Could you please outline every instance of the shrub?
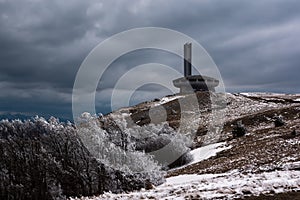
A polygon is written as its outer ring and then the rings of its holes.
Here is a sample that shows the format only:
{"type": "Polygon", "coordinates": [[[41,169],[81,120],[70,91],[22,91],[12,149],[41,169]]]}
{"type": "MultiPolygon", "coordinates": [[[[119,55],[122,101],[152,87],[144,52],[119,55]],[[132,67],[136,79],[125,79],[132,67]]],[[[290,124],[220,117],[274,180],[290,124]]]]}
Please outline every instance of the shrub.
{"type": "Polygon", "coordinates": [[[275,118],[274,123],[275,127],[279,127],[285,125],[285,121],[284,123],[283,118],[280,114],[279,116],[275,116],[275,118]]]}
{"type": "Polygon", "coordinates": [[[232,131],[233,137],[241,137],[245,135],[247,131],[243,124],[242,125],[242,121],[237,121],[237,122],[234,127],[232,131]]]}
{"type": "MultiPolygon", "coordinates": [[[[70,123],[61,123],[53,117],[48,122],[42,118],[36,118],[33,120],[23,121],[15,120],[10,122],[6,120],[0,121],[0,153],[1,157],[0,164],[0,199],[61,199],[73,196],[89,196],[102,193],[105,191],[111,191],[116,193],[140,189],[145,186],[145,180],[152,178],[158,183],[163,181],[163,173],[159,171],[154,172],[155,176],[149,173],[130,173],[119,170],[107,165],[108,162],[97,158],[84,146],[77,129],[70,123]]],[[[106,134],[104,132],[98,133],[96,135],[106,134]]],[[[87,130],[93,131],[92,127],[87,130]]]]}

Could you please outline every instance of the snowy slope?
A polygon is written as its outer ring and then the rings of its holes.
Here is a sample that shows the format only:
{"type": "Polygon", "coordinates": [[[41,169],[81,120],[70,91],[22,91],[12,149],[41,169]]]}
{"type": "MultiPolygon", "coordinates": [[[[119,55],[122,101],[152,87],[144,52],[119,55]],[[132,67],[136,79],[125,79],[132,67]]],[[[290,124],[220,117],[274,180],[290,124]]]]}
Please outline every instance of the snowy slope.
{"type": "Polygon", "coordinates": [[[214,156],[216,156],[216,154],[225,150],[227,150],[231,148],[231,146],[226,146],[226,142],[220,142],[222,143],[217,143],[211,144],[201,147],[195,149],[189,152],[192,156],[193,160],[189,163],[183,166],[173,169],[169,170],[171,171],[189,166],[190,165],[197,163],[210,158],[214,156]]]}
{"type": "MultiPolygon", "coordinates": [[[[300,133],[300,95],[292,95],[269,93],[254,93],[232,94],[226,93],[225,124],[222,133],[222,137],[217,141],[191,151],[194,160],[190,163],[184,166],[168,171],[168,177],[165,183],[150,190],[144,190],[123,194],[118,194],[106,193],[97,197],[84,197],[80,199],[213,199],[217,198],[224,199],[241,198],[247,196],[257,196],[261,194],[273,194],[289,192],[300,192],[300,156],[299,152],[300,146],[300,136],[291,136],[292,129],[300,133]],[[232,124],[237,120],[242,120],[247,127],[248,133],[243,138],[232,138],[231,134],[232,124]],[[286,124],[282,127],[274,127],[273,117],[277,115],[283,115],[286,124]]],[[[142,104],[134,108],[134,113],[137,117],[139,110],[144,111],[149,107],[156,105],[166,105],[176,110],[173,106],[172,102],[179,98],[185,98],[181,96],[173,96],[164,98],[159,101],[142,104]]],[[[204,107],[201,111],[201,120],[205,131],[205,125],[210,122],[207,111],[204,107]]],[[[198,115],[191,113],[191,119],[198,115]]],[[[176,118],[172,119],[172,123],[176,123],[176,118]]],[[[193,124],[193,119],[188,122],[193,124]]]]}
{"type": "Polygon", "coordinates": [[[227,199],[246,196],[272,193],[279,193],[291,191],[300,191],[300,171],[283,171],[267,172],[259,174],[243,174],[236,171],[231,171],[231,172],[219,174],[191,175],[182,175],[168,178],[166,183],[148,191],[144,190],[125,194],[118,194],[106,193],[98,197],[84,198],[80,198],[83,200],[117,199],[160,199],[202,199],[225,198],[227,199]]]}

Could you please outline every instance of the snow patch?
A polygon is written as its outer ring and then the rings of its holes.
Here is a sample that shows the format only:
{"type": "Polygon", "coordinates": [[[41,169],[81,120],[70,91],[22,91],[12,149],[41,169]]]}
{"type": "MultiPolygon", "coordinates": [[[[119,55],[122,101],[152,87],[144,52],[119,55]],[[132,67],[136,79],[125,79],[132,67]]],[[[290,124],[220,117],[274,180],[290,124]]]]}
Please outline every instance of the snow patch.
{"type": "Polygon", "coordinates": [[[300,191],[300,171],[282,171],[266,172],[259,174],[251,174],[253,173],[244,174],[240,173],[236,170],[230,172],[219,174],[208,174],[198,175],[194,174],[190,175],[181,175],[174,177],[167,178],[167,182],[151,190],[145,190],[128,193],[118,194],[106,193],[97,197],[90,197],[92,198],[84,197],[80,199],[85,200],[116,199],[185,199],[205,199],[224,198],[228,199],[237,198],[241,198],[247,196],[257,196],[261,194],[275,193],[279,193],[291,191],[300,191]]]}
{"type": "Polygon", "coordinates": [[[243,93],[238,93],[245,96],[251,96],[255,97],[256,95],[256,97],[263,96],[284,96],[287,94],[281,93],[277,93],[261,92],[241,92],[243,93]]]}
{"type": "Polygon", "coordinates": [[[211,178],[215,177],[222,176],[222,174],[218,175],[219,174],[206,174],[202,175],[192,174],[186,174],[184,175],[180,175],[172,177],[166,179],[166,183],[162,184],[165,185],[179,185],[187,183],[191,183],[199,181],[201,179],[207,178],[211,178]]]}
{"type": "Polygon", "coordinates": [[[211,157],[216,156],[217,153],[231,148],[231,146],[225,146],[226,142],[220,142],[222,143],[217,143],[208,145],[195,149],[190,152],[192,155],[194,160],[190,163],[189,164],[189,165],[192,164],[205,160],[211,157]]]}
{"type": "Polygon", "coordinates": [[[169,102],[183,97],[184,96],[177,95],[175,96],[168,97],[164,97],[157,103],[155,104],[158,105],[164,104],[169,102]]]}
{"type": "Polygon", "coordinates": [[[217,155],[217,153],[231,148],[233,146],[225,146],[226,144],[226,142],[222,142],[220,143],[216,143],[200,147],[189,152],[192,156],[193,160],[189,163],[185,165],[169,170],[170,171],[172,171],[183,168],[188,166],[202,161],[210,158],[217,155]]]}

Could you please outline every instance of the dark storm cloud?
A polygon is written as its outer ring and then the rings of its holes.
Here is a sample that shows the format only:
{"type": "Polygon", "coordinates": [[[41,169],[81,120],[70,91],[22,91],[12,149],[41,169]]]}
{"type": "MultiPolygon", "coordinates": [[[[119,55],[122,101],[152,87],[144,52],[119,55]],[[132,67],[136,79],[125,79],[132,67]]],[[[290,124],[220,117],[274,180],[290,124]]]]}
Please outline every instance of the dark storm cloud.
{"type": "MultiPolygon", "coordinates": [[[[71,93],[76,74],[82,61],[97,44],[112,35],[131,28],[147,26],[158,26],[172,29],[185,33],[200,42],[210,54],[218,66],[228,91],[242,91],[249,90],[258,91],[299,92],[299,56],[300,14],[298,8],[300,4],[298,0],[280,0],[248,1],[232,0],[174,1],[162,0],[156,1],[144,0],[122,1],[74,0],[70,1],[14,0],[0,0],[0,86],[1,90],[0,101],[0,111],[40,113],[49,113],[59,115],[71,112],[71,93]]],[[[111,89],[119,76],[134,65],[157,61],[169,65],[181,71],[181,62],[172,55],[162,55],[158,52],[149,54],[147,59],[143,54],[135,53],[119,60],[114,65],[109,76],[99,88],[105,89],[104,95],[110,94],[111,89]]],[[[153,92],[153,87],[144,87],[142,96],[150,96],[144,92],[153,92]]],[[[103,104],[99,103],[100,111],[103,104]]]]}

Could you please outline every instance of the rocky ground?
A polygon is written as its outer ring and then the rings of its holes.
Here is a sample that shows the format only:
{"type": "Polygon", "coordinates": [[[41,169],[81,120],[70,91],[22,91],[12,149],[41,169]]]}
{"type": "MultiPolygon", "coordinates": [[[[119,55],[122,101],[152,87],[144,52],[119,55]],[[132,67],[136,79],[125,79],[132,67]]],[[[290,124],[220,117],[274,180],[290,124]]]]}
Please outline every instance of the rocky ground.
{"type": "MultiPolygon", "coordinates": [[[[189,112],[182,108],[181,100],[191,106],[193,102],[193,97],[186,95],[167,97],[128,108],[124,108],[109,115],[124,115],[129,122],[141,125],[154,122],[149,113],[150,109],[154,110],[162,106],[165,111],[170,126],[183,132],[191,129],[190,125],[195,123],[197,130],[194,134],[194,143],[192,148],[199,151],[206,145],[216,143],[222,144],[222,150],[214,154],[182,167],[168,171],[166,183],[148,191],[139,191],[127,194],[113,194],[107,193],[93,199],[214,199],[230,199],[234,198],[253,199],[300,199],[300,101],[300,95],[277,94],[267,93],[252,93],[230,94],[225,95],[206,93],[198,93],[197,97],[199,104],[189,112]],[[237,138],[232,136],[233,126],[240,120],[247,129],[247,134],[237,138]],[[276,128],[274,122],[275,116],[281,116],[285,124],[276,128]],[[182,125],[180,120],[183,115],[188,123],[182,125]],[[201,124],[197,123],[200,118],[201,124]]],[[[165,117],[156,114],[157,119],[165,117]]]]}
{"type": "MultiPolygon", "coordinates": [[[[238,116],[231,115],[231,120],[226,122],[225,126],[222,133],[222,140],[226,142],[227,145],[232,146],[229,150],[226,150],[219,153],[215,157],[187,167],[183,169],[173,171],[169,173],[169,176],[173,176],[179,174],[188,174],[195,173],[199,174],[208,173],[222,173],[230,170],[237,169],[243,172],[253,172],[258,173],[266,171],[271,171],[283,169],[290,163],[300,161],[299,151],[300,139],[300,106],[298,102],[290,103],[279,101],[281,103],[274,103],[273,98],[270,104],[266,103],[269,107],[265,107],[252,113],[251,111],[247,114],[243,114],[236,110],[238,116]],[[247,133],[244,137],[234,138],[231,133],[232,127],[230,126],[238,120],[242,120],[247,129],[247,133]],[[286,124],[280,127],[275,127],[273,120],[276,115],[282,115],[286,124]],[[299,135],[291,135],[294,130],[299,135]]],[[[249,98],[253,106],[256,100],[259,107],[262,101],[268,101],[263,96],[257,97],[253,101],[252,97],[242,97],[248,102],[249,98]]],[[[280,96],[276,96],[276,99],[284,99],[280,96]]],[[[239,105],[235,107],[239,110],[239,105]]],[[[295,166],[298,170],[300,166],[295,166]]],[[[242,95],[238,95],[239,99],[242,95]]]]}

